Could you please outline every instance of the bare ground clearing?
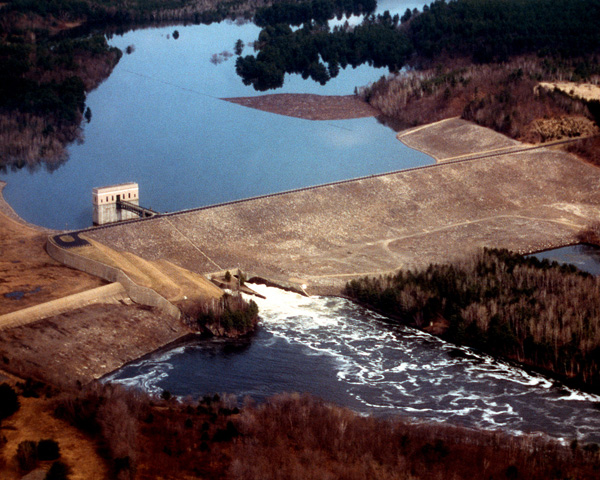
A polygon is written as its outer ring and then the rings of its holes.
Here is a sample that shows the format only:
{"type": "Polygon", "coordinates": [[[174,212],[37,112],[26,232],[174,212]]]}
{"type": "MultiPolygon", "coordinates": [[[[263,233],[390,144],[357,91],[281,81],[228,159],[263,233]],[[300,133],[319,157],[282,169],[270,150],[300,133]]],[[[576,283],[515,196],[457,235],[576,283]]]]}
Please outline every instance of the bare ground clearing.
{"type": "Polygon", "coordinates": [[[79,271],[66,267],[50,258],[46,253],[44,247],[49,231],[26,223],[19,219],[10,206],[4,201],[1,192],[5,184],[0,181],[0,315],[36,305],[94,288],[106,284],[102,280],[79,271]]]}
{"type": "Polygon", "coordinates": [[[561,82],[541,82],[540,86],[551,89],[556,88],[570,95],[588,100],[600,100],[600,86],[588,83],[580,83],[563,81],[561,82]]]}
{"type": "Polygon", "coordinates": [[[352,95],[340,96],[326,96],[310,94],[272,94],[253,97],[245,97],[225,98],[224,100],[244,106],[272,113],[311,120],[336,120],[369,117],[378,116],[380,112],[356,96],[352,95]]]}
{"type": "MultiPolygon", "coordinates": [[[[347,280],[363,275],[390,272],[398,269],[454,260],[486,246],[507,248],[525,253],[575,242],[576,233],[600,216],[600,170],[563,152],[544,148],[536,150],[379,176],[179,214],[93,231],[89,236],[118,250],[127,250],[150,260],[163,258],[198,272],[211,272],[216,264],[225,267],[239,267],[243,270],[284,283],[307,283],[309,293],[338,293],[347,280]]],[[[428,145],[442,158],[512,145],[513,141],[488,129],[455,119],[429,129],[420,129],[418,143],[428,145]],[[445,126],[456,134],[445,134],[445,126]]]]}

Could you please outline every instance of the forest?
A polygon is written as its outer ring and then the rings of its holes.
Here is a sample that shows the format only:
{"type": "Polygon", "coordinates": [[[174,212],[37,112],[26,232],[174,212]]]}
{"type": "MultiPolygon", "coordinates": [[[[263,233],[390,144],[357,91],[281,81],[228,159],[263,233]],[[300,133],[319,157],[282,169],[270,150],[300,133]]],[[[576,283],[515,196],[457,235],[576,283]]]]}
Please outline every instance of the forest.
{"type": "Polygon", "coordinates": [[[264,27],[271,25],[284,24],[298,26],[309,22],[313,22],[323,25],[329,20],[335,17],[340,19],[345,15],[353,15],[370,14],[375,11],[377,5],[376,0],[313,0],[309,2],[300,2],[298,3],[286,2],[275,3],[271,6],[259,8],[254,15],[254,22],[257,26],[264,27]]]}
{"type": "Polygon", "coordinates": [[[497,131],[521,141],[535,143],[566,137],[592,135],[597,131],[594,126],[598,121],[596,102],[575,98],[559,90],[538,87],[542,80],[555,79],[579,81],[596,77],[600,72],[600,67],[592,59],[556,59],[529,55],[516,57],[506,62],[482,64],[475,64],[459,61],[394,76],[383,77],[369,85],[357,89],[358,95],[381,112],[383,116],[394,121],[398,130],[457,116],[497,131]],[[571,129],[550,127],[560,125],[560,119],[569,117],[571,129]]]}
{"type": "MultiPolygon", "coordinates": [[[[600,44],[600,31],[597,27],[600,17],[600,7],[595,0],[572,1],[564,0],[495,0],[482,2],[473,0],[437,0],[421,11],[409,10],[400,19],[397,14],[392,18],[388,11],[376,16],[367,14],[363,22],[355,27],[348,26],[329,28],[323,23],[324,17],[333,18],[338,4],[331,0],[328,8],[324,8],[325,0],[320,0],[318,9],[314,7],[315,2],[300,4],[278,4],[259,10],[256,16],[258,25],[264,27],[255,46],[257,56],[239,57],[237,65],[238,73],[246,84],[252,84],[258,91],[281,87],[284,73],[299,73],[323,84],[340,69],[366,63],[396,72],[406,65],[417,67],[454,58],[467,58],[476,63],[504,62],[515,56],[529,54],[565,58],[572,58],[599,52],[600,44]],[[288,26],[302,24],[302,28],[294,31],[288,26]]],[[[344,13],[351,13],[347,8],[344,13]]]]}
{"type": "MultiPolygon", "coordinates": [[[[596,478],[600,458],[598,444],[579,444],[576,439],[565,445],[538,435],[511,436],[500,432],[477,431],[457,426],[413,422],[400,418],[383,419],[372,416],[361,416],[347,409],[334,406],[308,395],[281,394],[259,405],[247,399],[241,406],[235,397],[213,394],[179,400],[166,391],[152,396],[116,385],[97,382],[81,388],[61,391],[42,383],[28,381],[12,386],[0,384],[0,400],[16,400],[16,405],[4,414],[3,421],[8,422],[34,398],[47,415],[51,415],[83,434],[86,441],[93,442],[106,465],[104,478],[123,480],[144,480],[189,478],[247,480],[282,479],[288,480],[325,479],[363,480],[368,477],[386,480],[442,479],[470,480],[476,478],[505,479],[554,480],[572,479],[591,480],[596,478]]],[[[0,459],[21,477],[45,462],[53,462],[45,479],[64,480],[82,472],[77,467],[86,462],[80,457],[70,464],[66,460],[66,446],[52,438],[22,441],[12,459],[4,443],[0,444],[0,459]],[[49,476],[53,469],[62,474],[49,476]]]]}
{"type": "Polygon", "coordinates": [[[335,27],[331,32],[327,26],[305,22],[301,28],[294,30],[288,24],[280,23],[268,25],[261,31],[255,44],[256,56],[250,55],[239,57],[236,62],[236,71],[246,85],[252,85],[256,90],[263,91],[281,87],[286,73],[296,73],[320,83],[324,84],[339,73],[340,68],[353,67],[368,63],[377,67],[386,67],[391,71],[397,71],[407,62],[413,52],[410,43],[405,33],[398,29],[399,19],[397,15],[393,17],[387,14],[375,16],[369,16],[359,25],[351,29],[347,27],[335,27]]]}
{"type": "Polygon", "coordinates": [[[344,295],[406,324],[425,330],[437,331],[443,339],[533,367],[591,391],[600,392],[600,279],[578,270],[574,267],[520,256],[505,250],[484,249],[480,254],[461,263],[430,266],[421,270],[403,271],[383,277],[354,280],[345,285],[344,295]]]}
{"type": "Polygon", "coordinates": [[[217,0],[137,0],[117,3],[111,0],[11,0],[0,5],[0,168],[36,168],[42,161],[48,169],[57,168],[67,157],[65,146],[81,138],[81,121],[91,119],[93,113],[85,107],[86,94],[109,76],[122,54],[118,49],[109,47],[105,35],[139,26],[173,22],[211,23],[232,16],[251,18],[256,8],[263,5],[264,1],[233,0],[224,2],[217,0]]]}

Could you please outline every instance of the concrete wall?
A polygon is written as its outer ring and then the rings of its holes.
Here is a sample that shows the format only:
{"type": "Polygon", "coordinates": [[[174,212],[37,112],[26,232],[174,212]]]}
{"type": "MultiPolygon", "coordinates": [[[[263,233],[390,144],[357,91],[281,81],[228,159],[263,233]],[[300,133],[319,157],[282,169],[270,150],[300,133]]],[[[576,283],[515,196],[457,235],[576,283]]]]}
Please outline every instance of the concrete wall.
{"type": "Polygon", "coordinates": [[[29,324],[45,318],[52,317],[76,309],[99,303],[116,303],[121,300],[127,298],[126,291],[122,284],[118,282],[113,283],[47,302],[5,314],[0,316],[0,331],[7,329],[29,324]]]}
{"type": "MultiPolygon", "coordinates": [[[[93,204],[93,221],[94,225],[102,225],[127,220],[139,218],[139,217],[136,213],[118,208],[116,203],[111,203],[107,204],[93,204]]],[[[139,205],[139,199],[134,200],[126,200],[130,203],[137,205],[139,205]]]]}
{"type": "Polygon", "coordinates": [[[71,267],[99,277],[110,282],[118,282],[122,284],[130,298],[136,303],[157,308],[175,318],[180,318],[181,314],[180,310],[174,305],[152,289],[138,285],[129,278],[122,270],[88,258],[78,255],[71,250],[62,249],[49,237],[46,244],[46,250],[51,257],[59,262],[71,267]]]}

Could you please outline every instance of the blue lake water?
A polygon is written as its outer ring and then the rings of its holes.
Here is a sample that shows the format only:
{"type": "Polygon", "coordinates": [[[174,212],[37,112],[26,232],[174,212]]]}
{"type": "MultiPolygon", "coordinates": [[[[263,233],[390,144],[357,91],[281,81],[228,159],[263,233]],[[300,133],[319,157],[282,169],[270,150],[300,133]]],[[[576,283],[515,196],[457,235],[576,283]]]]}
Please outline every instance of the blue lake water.
{"type": "MultiPolygon", "coordinates": [[[[213,55],[232,50],[237,38],[247,45],[257,38],[260,29],[252,24],[239,25],[229,21],[220,24],[143,29],[112,37],[109,42],[124,51],[130,45],[135,46],[132,55],[125,54],[110,77],[87,97],[87,104],[93,113],[91,123],[84,125],[84,141],[69,148],[70,159],[51,173],[46,168],[0,173],[0,179],[9,182],[3,193],[16,212],[30,222],[55,229],[73,229],[91,226],[91,192],[94,187],[133,181],[140,184],[141,204],[162,212],[196,207],[431,163],[431,158],[407,147],[397,140],[393,131],[372,118],[337,121],[309,121],[262,112],[220,100],[225,97],[258,95],[251,87],[245,86],[235,72],[235,56],[216,64],[210,61],[213,55]],[[172,35],[175,28],[180,33],[177,40],[172,35]]],[[[365,66],[355,69],[349,68],[324,86],[296,75],[287,77],[284,87],[275,93],[314,93],[326,95],[352,94],[355,88],[376,80],[388,71],[365,66]]],[[[393,4],[400,13],[423,3],[395,2],[388,7],[384,1],[381,6],[389,9],[393,4]]],[[[246,46],[243,55],[252,54],[252,47],[246,46]]]]}

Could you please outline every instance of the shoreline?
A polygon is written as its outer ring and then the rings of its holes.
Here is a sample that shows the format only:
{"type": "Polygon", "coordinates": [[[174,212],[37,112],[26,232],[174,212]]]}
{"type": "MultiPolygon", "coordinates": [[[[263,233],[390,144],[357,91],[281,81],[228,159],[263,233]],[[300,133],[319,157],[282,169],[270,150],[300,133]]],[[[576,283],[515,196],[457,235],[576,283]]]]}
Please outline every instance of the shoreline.
{"type": "Polygon", "coordinates": [[[0,214],[4,215],[8,218],[24,226],[48,235],[58,234],[62,232],[61,230],[56,230],[37,225],[27,221],[17,214],[13,208],[4,197],[4,189],[9,183],[0,179],[0,214]]]}
{"type": "MultiPolygon", "coordinates": [[[[569,155],[549,150],[536,150],[464,163],[449,162],[418,169],[374,176],[157,217],[137,222],[124,223],[85,231],[91,239],[115,250],[148,259],[156,258],[156,245],[160,245],[160,258],[200,274],[212,273],[216,265],[233,265],[277,285],[290,286],[307,285],[307,294],[338,295],[347,281],[358,277],[417,267],[431,263],[450,262],[483,245],[507,248],[522,254],[572,244],[576,231],[600,213],[600,194],[594,195],[590,187],[600,175],[569,155]],[[548,182],[560,182],[561,188],[547,189],[548,182]]],[[[461,120],[449,119],[403,133],[419,140],[413,148],[422,151],[421,144],[452,157],[514,143],[496,133],[461,120]]],[[[88,358],[97,367],[78,374],[92,380],[110,374],[128,363],[156,353],[174,342],[184,341],[189,331],[173,325],[150,342],[142,336],[141,328],[129,327],[139,337],[119,346],[121,360],[103,368],[101,358],[88,358]]],[[[98,347],[90,342],[87,356],[97,356],[98,347]]],[[[92,315],[87,324],[96,327],[101,321],[92,315]]],[[[116,316],[126,315],[126,307],[114,307],[122,309],[116,316]]],[[[36,233],[41,236],[47,229],[37,228],[36,233]]],[[[118,348],[107,342],[106,349],[118,348]]]]}

